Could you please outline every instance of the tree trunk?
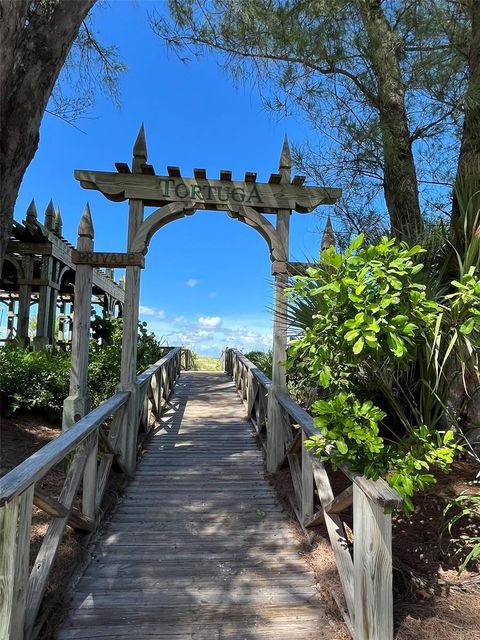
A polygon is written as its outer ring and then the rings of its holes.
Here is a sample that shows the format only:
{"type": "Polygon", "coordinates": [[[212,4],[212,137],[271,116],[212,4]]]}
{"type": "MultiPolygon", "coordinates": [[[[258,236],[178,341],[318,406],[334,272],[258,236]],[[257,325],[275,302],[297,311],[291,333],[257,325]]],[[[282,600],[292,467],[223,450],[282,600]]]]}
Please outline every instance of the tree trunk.
{"type": "Polygon", "coordinates": [[[368,56],[378,85],[378,107],[383,146],[384,166],[384,192],[390,219],[392,233],[400,239],[414,238],[416,233],[422,226],[422,220],[419,201],[418,185],[405,104],[405,89],[397,53],[398,43],[382,9],[380,0],[357,0],[360,12],[369,40],[368,56]]]}
{"type": "Polygon", "coordinates": [[[465,186],[470,193],[462,194],[461,201],[468,201],[468,197],[480,189],[480,1],[472,0],[469,6],[469,13],[471,21],[471,42],[468,61],[468,86],[466,91],[464,108],[465,112],[460,150],[452,202],[452,210],[451,223],[458,239],[463,236],[463,229],[458,229],[458,223],[462,212],[462,208],[457,197],[456,189],[464,190],[465,186]]]}
{"type": "Polygon", "coordinates": [[[7,243],[10,236],[15,203],[23,176],[38,147],[40,124],[55,83],[83,20],[97,0],[35,0],[0,0],[0,36],[2,44],[0,62],[0,89],[1,93],[0,132],[0,273],[2,268],[7,243]]]}

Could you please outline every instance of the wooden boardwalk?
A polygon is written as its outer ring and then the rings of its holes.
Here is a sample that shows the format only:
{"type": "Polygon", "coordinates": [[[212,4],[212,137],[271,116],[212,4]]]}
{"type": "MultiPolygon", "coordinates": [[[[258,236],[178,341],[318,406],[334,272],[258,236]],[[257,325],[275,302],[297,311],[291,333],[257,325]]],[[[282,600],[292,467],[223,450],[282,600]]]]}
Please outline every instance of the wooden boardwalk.
{"type": "Polygon", "coordinates": [[[335,635],[317,595],[313,577],[300,556],[299,549],[284,513],[263,475],[263,460],[241,402],[229,377],[222,373],[189,372],[182,375],[150,445],[112,520],[96,544],[88,567],[76,586],[74,598],[67,619],[57,635],[60,640],[79,638],[102,638],[226,640],[280,640],[333,639],[335,635]]]}

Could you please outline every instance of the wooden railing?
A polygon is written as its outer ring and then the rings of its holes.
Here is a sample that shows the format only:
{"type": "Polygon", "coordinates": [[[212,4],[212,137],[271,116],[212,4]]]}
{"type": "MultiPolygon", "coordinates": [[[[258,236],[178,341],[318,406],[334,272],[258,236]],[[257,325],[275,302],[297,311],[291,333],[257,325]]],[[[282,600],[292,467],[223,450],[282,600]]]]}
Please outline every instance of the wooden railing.
{"type": "MultiPolygon", "coordinates": [[[[291,426],[291,440],[285,450],[283,466],[288,466],[293,486],[292,506],[304,531],[324,523],[332,546],[345,602],[336,599],[354,640],[391,640],[393,636],[393,601],[392,592],[391,511],[402,504],[401,496],[382,479],[373,481],[352,472],[344,466],[341,471],[349,481],[348,487],[334,497],[327,469],[305,446],[305,441],[316,432],[312,416],[297,404],[287,393],[277,392],[276,397],[291,426]],[[341,514],[353,509],[353,538],[348,536],[341,514]]],[[[269,445],[266,426],[268,419],[268,394],[273,392],[272,383],[256,366],[236,349],[226,349],[224,353],[225,371],[231,376],[246,407],[247,412],[266,450],[269,445]]]]}
{"type": "MultiPolygon", "coordinates": [[[[123,414],[130,392],[120,392],[112,396],[66,431],[31,456],[0,479],[0,640],[28,640],[36,635],[35,624],[53,563],[67,525],[79,530],[94,532],[101,516],[100,507],[114,459],[121,468],[120,455],[121,445],[125,438],[123,414]],[[52,517],[31,570],[29,563],[32,511],[33,504],[52,517]],[[41,488],[40,481],[56,465],[64,461],[68,469],[59,497],[54,497],[41,488]],[[81,507],[76,505],[77,494],[81,494],[81,507]]],[[[191,355],[178,348],[173,348],[153,366],[136,378],[140,398],[137,424],[125,427],[147,432],[151,429],[152,415],[159,416],[173,389],[181,370],[182,354],[187,364],[191,355]]]]}

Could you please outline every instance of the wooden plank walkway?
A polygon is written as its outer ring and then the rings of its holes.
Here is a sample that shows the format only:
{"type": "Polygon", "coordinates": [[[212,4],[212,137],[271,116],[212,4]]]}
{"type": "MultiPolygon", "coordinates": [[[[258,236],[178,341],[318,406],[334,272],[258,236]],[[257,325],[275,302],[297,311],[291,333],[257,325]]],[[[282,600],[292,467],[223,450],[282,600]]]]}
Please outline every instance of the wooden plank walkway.
{"type": "Polygon", "coordinates": [[[94,548],[89,566],[77,584],[70,612],[58,635],[59,640],[102,638],[228,640],[280,640],[333,639],[335,635],[317,595],[312,574],[307,569],[284,513],[263,475],[263,461],[241,402],[230,379],[223,373],[190,372],[182,374],[170,403],[120,506],[94,548]]]}

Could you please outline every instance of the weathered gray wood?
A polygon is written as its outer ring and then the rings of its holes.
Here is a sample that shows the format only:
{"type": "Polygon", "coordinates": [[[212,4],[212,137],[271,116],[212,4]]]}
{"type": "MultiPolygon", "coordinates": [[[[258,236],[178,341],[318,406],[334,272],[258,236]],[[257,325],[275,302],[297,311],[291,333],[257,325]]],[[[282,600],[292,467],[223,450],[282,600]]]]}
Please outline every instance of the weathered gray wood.
{"type": "Polygon", "coordinates": [[[35,485],[33,504],[38,508],[42,510],[51,516],[56,518],[68,515],[68,509],[56,499],[38,486],[35,485]]]}
{"type": "MultiPolygon", "coordinates": [[[[17,340],[21,345],[25,346],[28,340],[29,320],[30,316],[31,300],[32,287],[26,283],[19,286],[19,297],[17,323],[17,340]]],[[[33,256],[23,256],[22,262],[24,275],[27,280],[33,277],[33,256]]]]}
{"type": "Polygon", "coordinates": [[[306,435],[302,431],[302,448],[301,452],[302,468],[302,490],[301,509],[302,525],[306,518],[312,515],[314,507],[314,487],[313,472],[311,458],[305,446],[306,435]]]}
{"type": "MultiPolygon", "coordinates": [[[[339,516],[335,514],[328,514],[324,512],[325,523],[335,557],[337,568],[345,599],[349,615],[353,626],[355,613],[353,575],[353,562],[350,554],[343,524],[339,516]]],[[[322,464],[318,460],[313,460],[312,463],[314,478],[321,504],[324,509],[334,498],[327,472],[322,464]]]]}
{"type": "Polygon", "coordinates": [[[0,479],[0,506],[10,501],[44,476],[53,466],[59,462],[75,447],[97,429],[100,424],[120,407],[125,404],[128,398],[128,393],[117,393],[91,412],[60,437],[53,440],[8,473],[0,479]]]}
{"type": "MultiPolygon", "coordinates": [[[[48,325],[51,289],[47,284],[39,288],[39,294],[37,312],[37,317],[36,334],[34,340],[34,349],[40,349],[49,344],[50,338],[48,334],[48,325]]],[[[47,282],[51,281],[53,268],[53,260],[51,256],[42,256],[41,279],[47,282]]]]}
{"type": "Polygon", "coordinates": [[[386,481],[381,478],[374,480],[368,479],[350,470],[344,466],[340,466],[342,472],[373,501],[382,507],[395,509],[401,507],[403,502],[401,497],[386,481]]]}
{"type": "Polygon", "coordinates": [[[137,266],[144,269],[145,263],[145,259],[143,254],[133,253],[121,253],[95,252],[87,250],[72,250],[72,262],[77,265],[87,265],[95,267],[114,267],[118,268],[130,266],[137,266]]]}
{"type": "Polygon", "coordinates": [[[286,392],[276,392],[276,396],[280,405],[292,419],[294,423],[298,424],[306,435],[310,436],[315,434],[315,429],[312,416],[295,402],[286,392]]]}
{"type": "Polygon", "coordinates": [[[29,548],[30,544],[33,485],[0,509],[0,638],[7,640],[23,640],[24,636],[25,612],[28,581],[29,548]]]}
{"type": "MultiPolygon", "coordinates": [[[[121,432],[120,447],[122,452],[120,460],[129,474],[133,474],[136,464],[138,425],[137,421],[138,401],[138,388],[136,382],[137,342],[139,311],[139,301],[141,269],[136,266],[128,266],[126,270],[123,336],[122,343],[121,370],[120,383],[118,387],[118,391],[129,391],[130,397],[125,411],[121,432]]],[[[137,231],[143,220],[144,205],[141,199],[130,199],[129,206],[128,248],[131,252],[131,246],[137,231]]]]}
{"type": "Polygon", "coordinates": [[[350,485],[330,502],[324,506],[327,513],[340,513],[344,511],[350,507],[353,503],[353,485],[350,485]]]}
{"type": "MultiPolygon", "coordinates": [[[[26,608],[25,625],[25,634],[26,638],[30,637],[55,557],[68,519],[68,514],[65,517],[53,519],[48,528],[37,556],[29,579],[26,608]]],[[[60,494],[59,500],[70,511],[82,477],[85,464],[92,445],[91,435],[79,445],[72,462],[60,494]]]]}
{"type": "Polygon", "coordinates": [[[305,528],[312,528],[320,525],[324,523],[325,519],[325,513],[323,509],[317,511],[313,514],[304,520],[304,524],[305,528]]]}
{"type": "Polygon", "coordinates": [[[169,203],[185,200],[193,200],[197,209],[223,209],[241,204],[246,204],[262,211],[273,212],[280,210],[293,210],[303,213],[311,211],[320,204],[334,204],[341,195],[341,190],[332,188],[308,187],[290,184],[290,180],[279,184],[251,182],[231,182],[227,185],[221,180],[193,178],[184,178],[178,175],[178,168],[170,167],[170,171],[177,169],[168,176],[155,176],[136,174],[75,170],[74,175],[83,188],[98,190],[110,200],[119,201],[130,199],[143,200],[146,206],[163,206],[169,203]]]}
{"type": "Polygon", "coordinates": [[[90,450],[88,453],[83,476],[82,499],[82,510],[84,515],[88,518],[94,521],[96,516],[96,502],[97,480],[97,465],[98,443],[98,432],[92,435],[92,445],[90,450]]]}
{"type": "Polygon", "coordinates": [[[109,476],[110,470],[112,466],[114,458],[114,454],[104,454],[102,457],[98,467],[97,476],[97,484],[95,498],[95,510],[96,514],[99,511],[103,497],[107,484],[109,476]]]}
{"type": "MultiPolygon", "coordinates": [[[[112,522],[93,550],[94,559],[78,583],[76,596],[66,622],[58,638],[73,636],[100,637],[102,626],[110,630],[104,637],[116,637],[113,627],[120,620],[132,635],[150,621],[155,623],[154,635],[158,640],[193,637],[187,627],[193,619],[202,639],[217,637],[219,629],[229,629],[227,637],[283,638],[287,629],[289,640],[318,640],[318,630],[328,626],[315,593],[313,577],[301,559],[300,548],[289,530],[286,517],[270,488],[260,474],[261,457],[240,401],[224,373],[182,373],[182,384],[177,386],[160,420],[169,431],[157,430],[112,522]],[[246,621],[255,620],[250,632],[244,633],[246,621]],[[221,450],[211,446],[217,437],[222,443],[221,450]],[[192,462],[185,467],[186,457],[192,462]]],[[[174,366],[169,374],[174,377],[176,370],[174,366]]]]}
{"type": "MultiPolygon", "coordinates": [[[[283,461],[286,447],[292,439],[290,423],[288,416],[280,407],[276,394],[287,391],[285,362],[287,358],[287,305],[285,291],[287,284],[286,268],[284,273],[275,272],[274,285],[273,330],[272,363],[272,388],[268,398],[267,447],[267,467],[269,471],[276,471],[283,461]]],[[[296,207],[290,204],[280,208],[277,212],[276,225],[276,230],[283,249],[284,260],[288,262],[289,250],[289,234],[291,210],[296,207]]],[[[282,188],[287,188],[291,179],[291,164],[290,151],[286,135],[284,142],[280,159],[278,179],[273,180],[282,188]]],[[[301,510],[301,498],[298,504],[301,510]]]]}
{"type": "MultiPolygon", "coordinates": [[[[88,367],[90,332],[90,324],[93,272],[92,266],[78,264],[75,276],[74,302],[75,306],[71,347],[71,362],[69,395],[65,400],[63,405],[62,428],[64,432],[89,412],[88,390],[87,386],[88,378],[88,367]]],[[[77,249],[81,251],[92,251],[94,232],[89,205],[87,203],[79,226],[78,235],[77,249]]]]}
{"type": "Polygon", "coordinates": [[[385,514],[383,508],[371,499],[354,483],[353,492],[354,516],[354,581],[355,601],[354,640],[393,640],[392,558],[391,541],[391,514],[385,514]]]}
{"type": "MultiPolygon", "coordinates": [[[[125,299],[123,315],[124,319],[123,330],[120,383],[117,389],[121,391],[128,391],[130,395],[127,405],[122,415],[122,420],[119,430],[119,438],[118,442],[121,452],[120,461],[128,474],[133,474],[136,465],[138,426],[138,410],[139,406],[138,387],[136,380],[138,323],[139,317],[139,301],[141,269],[136,266],[127,266],[125,280],[125,299]]],[[[127,247],[128,252],[134,253],[132,247],[135,236],[143,220],[144,212],[144,204],[142,200],[137,198],[129,198],[129,213],[127,247]]],[[[137,180],[142,174],[141,166],[147,162],[147,149],[143,124],[134,145],[132,163],[132,176],[137,180]]]]}
{"type": "MultiPolygon", "coordinates": [[[[300,463],[297,455],[293,454],[288,454],[288,461],[295,494],[295,504],[299,513],[301,513],[302,497],[302,473],[300,463]]],[[[299,520],[302,520],[301,516],[299,520]]]]}

